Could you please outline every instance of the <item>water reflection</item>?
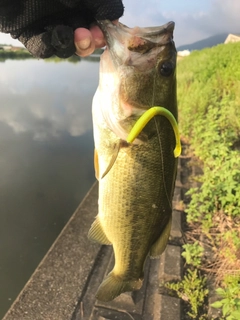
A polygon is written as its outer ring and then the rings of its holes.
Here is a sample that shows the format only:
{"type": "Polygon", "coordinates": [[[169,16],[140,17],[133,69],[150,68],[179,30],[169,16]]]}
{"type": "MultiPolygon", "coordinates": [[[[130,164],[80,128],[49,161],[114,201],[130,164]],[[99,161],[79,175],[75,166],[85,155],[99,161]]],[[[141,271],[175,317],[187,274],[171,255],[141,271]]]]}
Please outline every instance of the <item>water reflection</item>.
{"type": "Polygon", "coordinates": [[[98,82],[98,63],[83,61],[75,65],[68,62],[54,63],[34,60],[16,61],[8,60],[4,63],[0,63],[0,172],[0,258],[0,319],[21,289],[94,181],[93,164],[93,146],[91,108],[91,101],[98,82]]]}
{"type": "Polygon", "coordinates": [[[54,137],[59,137],[62,133],[67,132],[73,136],[78,136],[91,129],[91,114],[89,111],[91,105],[90,98],[96,85],[96,68],[89,68],[89,62],[82,62],[76,65],[72,65],[66,61],[60,64],[48,63],[41,61],[31,60],[23,62],[7,62],[1,66],[0,83],[0,93],[1,97],[0,112],[0,120],[10,126],[16,133],[31,132],[35,140],[45,140],[54,137]]]}

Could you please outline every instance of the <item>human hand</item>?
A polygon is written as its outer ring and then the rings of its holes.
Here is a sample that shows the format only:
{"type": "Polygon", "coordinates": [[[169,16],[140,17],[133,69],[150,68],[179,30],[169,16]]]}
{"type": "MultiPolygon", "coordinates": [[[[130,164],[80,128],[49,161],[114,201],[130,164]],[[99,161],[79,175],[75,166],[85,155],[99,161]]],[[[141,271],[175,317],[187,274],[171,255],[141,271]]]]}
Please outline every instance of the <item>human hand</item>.
{"type": "Polygon", "coordinates": [[[100,29],[93,23],[97,20],[105,20],[103,19],[116,20],[123,14],[123,5],[121,0],[27,0],[2,0],[0,3],[0,31],[11,34],[13,38],[19,39],[34,56],[41,58],[45,58],[56,55],[62,58],[66,58],[76,53],[81,56],[85,56],[91,54],[95,49],[104,46],[104,39],[100,29]]]}
{"type": "MultiPolygon", "coordinates": [[[[74,33],[74,39],[76,50],[76,54],[82,57],[88,56],[89,55],[94,52],[94,50],[98,48],[102,48],[106,44],[105,41],[104,36],[100,28],[96,25],[92,25],[89,30],[84,28],[77,28],[74,33]]],[[[117,24],[118,20],[116,20],[112,22],[116,24],[117,24]]]]}

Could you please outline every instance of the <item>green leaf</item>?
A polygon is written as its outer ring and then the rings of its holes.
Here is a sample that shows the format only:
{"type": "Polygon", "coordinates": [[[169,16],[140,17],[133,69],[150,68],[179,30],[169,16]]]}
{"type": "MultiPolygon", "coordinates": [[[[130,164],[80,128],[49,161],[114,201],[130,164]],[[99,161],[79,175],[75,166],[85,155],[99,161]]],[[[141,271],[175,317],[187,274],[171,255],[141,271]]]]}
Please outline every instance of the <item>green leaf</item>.
{"type": "Polygon", "coordinates": [[[240,318],[240,311],[235,311],[230,314],[237,320],[239,320],[240,318]]]}
{"type": "Polygon", "coordinates": [[[220,296],[225,296],[225,290],[221,288],[217,288],[216,290],[217,294],[222,295],[220,296]]]}
{"type": "Polygon", "coordinates": [[[211,304],[211,306],[215,308],[221,308],[222,306],[222,302],[221,301],[217,301],[211,304]]]}
{"type": "Polygon", "coordinates": [[[224,304],[222,310],[224,316],[225,316],[229,313],[230,309],[230,308],[229,304],[224,304]]]}

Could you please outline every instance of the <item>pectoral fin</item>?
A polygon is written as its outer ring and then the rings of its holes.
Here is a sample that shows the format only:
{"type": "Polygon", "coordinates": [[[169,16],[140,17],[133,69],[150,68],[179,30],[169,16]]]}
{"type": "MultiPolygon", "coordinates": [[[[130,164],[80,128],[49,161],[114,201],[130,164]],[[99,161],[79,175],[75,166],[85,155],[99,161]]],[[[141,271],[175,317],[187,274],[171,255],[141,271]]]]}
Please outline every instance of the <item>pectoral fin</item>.
{"type": "Polygon", "coordinates": [[[88,238],[101,244],[110,245],[112,244],[108,239],[103,230],[99,220],[97,217],[96,219],[92,225],[90,229],[88,234],[88,238]]]}
{"type": "Polygon", "coordinates": [[[113,149],[112,156],[108,165],[106,169],[103,174],[102,173],[101,179],[104,178],[111,169],[113,166],[116,160],[120,149],[121,141],[120,139],[114,146],[113,149]]]}
{"type": "Polygon", "coordinates": [[[99,179],[99,164],[98,157],[98,153],[96,149],[94,149],[94,162],[95,176],[98,181],[99,179]]]}
{"type": "Polygon", "coordinates": [[[172,221],[172,217],[171,215],[168,222],[159,238],[152,246],[150,250],[150,257],[153,258],[158,258],[164,251],[167,245],[168,240],[170,235],[172,221]]]}

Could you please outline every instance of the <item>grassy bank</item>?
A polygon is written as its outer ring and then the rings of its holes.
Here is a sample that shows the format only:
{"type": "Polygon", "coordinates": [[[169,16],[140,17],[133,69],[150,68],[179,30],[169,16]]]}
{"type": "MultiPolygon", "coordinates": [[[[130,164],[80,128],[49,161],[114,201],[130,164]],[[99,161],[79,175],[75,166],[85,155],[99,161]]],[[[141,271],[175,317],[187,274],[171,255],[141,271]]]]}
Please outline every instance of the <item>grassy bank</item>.
{"type": "MultiPolygon", "coordinates": [[[[0,62],[3,62],[9,59],[14,60],[15,60],[38,59],[34,57],[25,49],[20,49],[16,51],[10,50],[0,50],[0,62]]],[[[72,55],[72,56],[66,59],[60,58],[56,56],[53,56],[44,60],[47,62],[62,62],[66,61],[74,63],[78,63],[82,58],[76,55],[72,55]]],[[[99,61],[99,57],[102,53],[104,49],[96,49],[93,54],[94,55],[91,55],[84,59],[91,61],[99,61]]]]}
{"type": "MultiPolygon", "coordinates": [[[[8,50],[0,50],[0,62],[3,62],[7,60],[21,60],[34,59],[38,59],[33,56],[25,49],[21,49],[16,51],[8,50]]],[[[78,56],[74,55],[66,59],[62,59],[58,57],[54,56],[53,56],[44,60],[47,62],[63,62],[67,60],[67,61],[75,63],[79,62],[82,59],[78,56]]]]}
{"type": "MultiPolygon", "coordinates": [[[[180,128],[183,140],[190,145],[189,153],[194,156],[203,171],[202,175],[194,178],[199,182],[197,187],[190,189],[188,193],[191,199],[186,209],[188,226],[192,231],[188,242],[184,247],[183,255],[189,267],[190,274],[197,269],[199,276],[203,275],[209,277],[214,276],[219,297],[213,306],[222,310],[223,317],[220,319],[235,320],[240,319],[240,66],[240,43],[231,43],[196,52],[178,62],[178,99],[180,128]],[[212,252],[211,259],[207,258],[203,249],[208,247],[212,252]]],[[[189,313],[190,318],[204,319],[208,316],[202,312],[201,318],[199,313],[200,307],[189,313]]],[[[179,296],[182,291],[175,287],[179,292],[179,296]]],[[[204,296],[201,302],[204,303],[204,296]]]]}

